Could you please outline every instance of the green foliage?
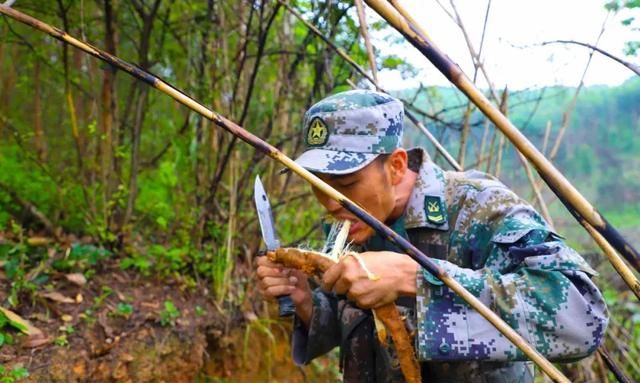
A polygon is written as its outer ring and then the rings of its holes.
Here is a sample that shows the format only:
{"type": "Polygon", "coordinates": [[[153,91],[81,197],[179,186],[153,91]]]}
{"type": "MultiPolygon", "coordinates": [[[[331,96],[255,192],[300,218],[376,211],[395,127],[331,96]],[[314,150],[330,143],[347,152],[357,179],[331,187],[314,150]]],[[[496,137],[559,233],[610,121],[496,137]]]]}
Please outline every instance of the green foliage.
{"type": "Polygon", "coordinates": [[[73,244],[70,249],[67,256],[62,259],[53,262],[53,267],[58,270],[63,271],[77,270],[82,271],[87,270],[88,274],[92,274],[98,263],[112,256],[112,252],[103,248],[97,247],[93,245],[79,244],[73,244]]]}
{"type": "Polygon", "coordinates": [[[113,289],[107,286],[102,286],[100,294],[94,298],[93,308],[95,309],[99,308],[108,297],[113,293],[113,289]]]}
{"type": "MultiPolygon", "coordinates": [[[[72,182],[60,184],[59,180],[46,165],[39,165],[31,154],[25,151],[17,145],[9,143],[1,146],[0,165],[0,185],[10,185],[12,190],[19,191],[20,198],[33,204],[46,216],[61,215],[60,223],[71,230],[76,231],[82,231],[83,217],[79,198],[79,184],[72,182]],[[60,201],[64,201],[64,205],[68,210],[61,212],[60,201]]],[[[0,187],[0,228],[7,226],[10,217],[21,214],[25,207],[18,204],[0,187]]],[[[38,222],[33,222],[33,226],[37,226],[38,222]]]]}
{"type": "Polygon", "coordinates": [[[114,315],[120,316],[125,318],[129,318],[133,313],[134,310],[132,305],[127,303],[121,302],[116,305],[116,309],[115,310],[114,315]]]}
{"type": "Polygon", "coordinates": [[[213,257],[211,271],[211,276],[213,287],[214,294],[218,300],[222,300],[226,294],[228,285],[227,277],[229,269],[232,267],[231,263],[227,256],[227,250],[223,247],[217,255],[213,257]]]}
{"type": "Polygon", "coordinates": [[[150,275],[151,262],[149,258],[145,255],[135,252],[129,256],[124,258],[120,261],[120,267],[123,269],[133,269],[137,271],[146,276],[150,275]]]}
{"type": "Polygon", "coordinates": [[[12,344],[14,343],[14,339],[12,335],[9,333],[2,332],[0,329],[0,347],[4,346],[6,344],[12,344]]]}
{"type": "Polygon", "coordinates": [[[27,369],[23,367],[19,366],[15,366],[10,369],[3,365],[0,365],[0,383],[12,383],[17,382],[28,377],[29,377],[29,373],[27,369]]]}
{"type": "Polygon", "coordinates": [[[76,331],[75,327],[73,325],[69,324],[66,325],[61,327],[60,326],[60,331],[61,331],[66,334],[70,335],[75,333],[76,331]]]}
{"type": "Polygon", "coordinates": [[[160,324],[163,326],[175,326],[175,321],[179,318],[181,314],[179,310],[172,301],[166,300],[164,303],[164,309],[160,313],[160,324]]]}
{"type": "Polygon", "coordinates": [[[92,308],[86,308],[85,311],[79,314],[79,318],[83,320],[85,322],[90,326],[94,324],[96,320],[95,315],[95,310],[92,308]]]}
{"type": "Polygon", "coordinates": [[[62,334],[54,338],[53,342],[56,346],[61,347],[66,347],[69,345],[69,341],[67,335],[68,334],[62,334]]]}
{"type": "MultiPolygon", "coordinates": [[[[636,0],[611,0],[604,4],[605,9],[615,12],[623,12],[626,14],[632,14],[636,15],[638,13],[631,13],[640,9],[640,1],[636,0]]],[[[625,42],[625,54],[629,56],[636,56],[640,49],[640,39],[625,42]]],[[[640,25],[636,21],[636,16],[630,16],[625,18],[620,22],[623,26],[627,27],[636,32],[640,30],[640,25]]]]}
{"type": "MultiPolygon", "coordinates": [[[[27,279],[27,273],[36,261],[44,256],[44,252],[42,248],[32,248],[26,244],[22,243],[5,243],[0,245],[0,261],[4,261],[4,271],[7,278],[11,281],[9,294],[7,300],[12,307],[16,307],[19,302],[19,295],[22,293],[33,294],[37,287],[37,282],[45,282],[46,278],[34,279],[27,279]]],[[[17,230],[14,225],[14,232],[17,230]]]]}
{"type": "MultiPolygon", "coordinates": [[[[610,315],[610,320],[607,341],[607,349],[611,351],[613,358],[624,364],[626,373],[630,376],[633,381],[639,381],[640,375],[640,341],[640,304],[631,291],[627,290],[622,293],[616,288],[606,283],[601,289],[608,307],[610,315]]],[[[608,273],[613,273],[612,269],[607,267],[608,273]]],[[[610,379],[615,382],[615,378],[611,375],[610,379]]]]}
{"type": "MultiPolygon", "coordinates": [[[[59,44],[30,28],[8,20],[1,26],[0,43],[5,58],[0,61],[0,99],[8,101],[0,107],[0,231],[10,229],[13,221],[26,232],[51,235],[40,220],[26,206],[33,206],[57,228],[78,238],[90,237],[96,246],[74,245],[69,254],[56,258],[52,268],[64,272],[76,270],[90,278],[101,262],[115,257],[121,268],[149,275],[178,277],[187,287],[204,278],[210,282],[218,300],[242,298],[249,282],[246,275],[232,281],[230,272],[236,263],[252,259],[246,250],[257,248],[259,238],[248,180],[258,173],[277,180],[272,185],[276,190],[283,178],[276,175],[278,169],[245,144],[234,144],[231,159],[224,158],[231,137],[166,96],[155,91],[141,92],[140,83],[118,71],[112,91],[115,106],[110,135],[105,131],[107,122],[106,75],[101,63],[81,53],[64,68],[59,44]],[[231,190],[237,190],[237,203],[231,215],[231,190]],[[75,112],[73,119],[66,100],[73,97],[75,112]],[[38,115],[42,132],[36,132],[38,115]],[[229,222],[234,222],[235,230],[229,231],[229,222]],[[35,102],[36,90],[41,102],[35,102]],[[230,177],[232,163],[235,177],[230,177]]],[[[162,3],[146,37],[141,33],[139,14],[125,2],[112,3],[118,39],[114,42],[119,56],[142,66],[147,60],[151,70],[221,114],[239,122],[243,118],[246,129],[276,144],[293,157],[300,148],[295,138],[301,122],[300,111],[325,94],[350,88],[345,80],[352,77],[352,69],[299,22],[280,8],[267,31],[268,14],[275,10],[275,3],[263,2],[248,6],[242,2],[223,4],[186,0],[171,5],[162,3]],[[241,27],[221,20],[236,20],[251,23],[241,27]],[[259,47],[259,35],[266,31],[265,47],[259,47]],[[149,52],[141,52],[140,46],[149,46],[149,52]]],[[[353,4],[300,1],[294,5],[363,67],[369,65],[353,4]]],[[[283,243],[316,241],[319,209],[306,209],[311,195],[278,209],[279,232],[283,243]]],[[[105,42],[104,3],[88,3],[83,6],[73,3],[67,13],[72,34],[93,42],[105,42]],[[82,15],[94,15],[90,29],[82,15]]],[[[26,270],[38,265],[46,256],[28,248],[15,248],[4,267],[13,280],[11,303],[16,304],[20,292],[29,292],[43,280],[23,280],[26,270]]],[[[408,73],[412,69],[398,58],[376,51],[379,69],[392,68],[408,73]]],[[[37,17],[53,25],[61,25],[59,13],[41,12],[37,17]]],[[[282,194],[283,199],[307,190],[304,184],[297,183],[282,194]]],[[[380,33],[389,28],[379,21],[370,27],[380,33]]],[[[39,2],[25,0],[25,9],[38,9],[39,2]]],[[[93,321],[93,313],[86,312],[85,319],[93,321]]],[[[48,269],[37,278],[48,278],[48,269]]]]}
{"type": "MultiPolygon", "coordinates": [[[[640,122],[640,78],[631,78],[618,87],[595,86],[582,89],[558,153],[554,163],[585,196],[607,216],[612,215],[618,224],[627,227],[640,224],[640,219],[635,214],[640,208],[640,160],[637,155],[637,149],[640,145],[640,137],[637,133],[640,122]]],[[[562,123],[563,113],[570,103],[576,89],[563,87],[555,87],[542,90],[530,90],[511,93],[509,97],[509,118],[538,148],[542,148],[546,123],[551,122],[551,131],[547,151],[552,147],[562,123]],[[536,101],[542,97],[538,105],[536,101]]],[[[456,108],[460,103],[456,92],[446,88],[433,87],[418,96],[417,105],[424,109],[432,108],[445,110],[441,117],[454,119],[462,111],[456,108]]],[[[530,185],[514,152],[509,146],[503,155],[501,180],[525,198],[530,199],[530,185]]],[[[477,142],[482,140],[484,128],[484,117],[478,111],[472,115],[471,140],[477,142]]],[[[409,146],[422,145],[430,147],[416,129],[406,129],[406,138],[409,146]]],[[[447,134],[441,142],[454,154],[458,141],[458,134],[447,134]]],[[[466,157],[475,160],[477,146],[472,145],[466,157]]],[[[435,132],[442,129],[431,121],[425,121],[428,128],[435,132]]],[[[478,169],[485,170],[487,165],[483,163],[478,169]]],[[[412,92],[405,92],[404,96],[411,97],[412,92]]],[[[565,210],[559,205],[558,211],[565,210]]]]}
{"type": "Polygon", "coordinates": [[[13,321],[9,320],[1,311],[0,314],[0,348],[6,344],[13,344],[15,340],[11,330],[25,331],[22,325],[13,321]]]}

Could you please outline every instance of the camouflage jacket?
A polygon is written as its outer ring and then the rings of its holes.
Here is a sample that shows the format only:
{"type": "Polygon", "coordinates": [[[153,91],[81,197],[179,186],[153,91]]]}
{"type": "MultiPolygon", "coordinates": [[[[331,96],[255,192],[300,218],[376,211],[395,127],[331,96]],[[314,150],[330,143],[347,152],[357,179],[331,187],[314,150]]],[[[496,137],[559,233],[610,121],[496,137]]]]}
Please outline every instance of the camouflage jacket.
{"type": "MultiPolygon", "coordinates": [[[[607,309],[600,293],[591,280],[596,272],[548,226],[534,209],[493,177],[476,171],[445,172],[431,162],[424,150],[410,150],[410,166],[420,174],[403,216],[393,228],[407,238],[468,290],[499,315],[542,354],[555,361],[571,361],[587,356],[601,343],[608,321],[607,309]]],[[[417,294],[415,299],[400,299],[397,303],[406,320],[407,327],[415,336],[415,345],[422,369],[424,381],[435,383],[471,381],[493,383],[533,381],[533,368],[527,358],[486,320],[427,271],[420,269],[417,278],[417,294]]],[[[339,345],[344,382],[404,382],[393,348],[382,348],[377,341],[370,311],[359,309],[349,302],[318,289],[313,292],[313,315],[308,329],[296,320],[293,337],[293,356],[296,363],[304,364],[339,345]]],[[[394,246],[375,236],[362,250],[393,250],[394,246]]]]}

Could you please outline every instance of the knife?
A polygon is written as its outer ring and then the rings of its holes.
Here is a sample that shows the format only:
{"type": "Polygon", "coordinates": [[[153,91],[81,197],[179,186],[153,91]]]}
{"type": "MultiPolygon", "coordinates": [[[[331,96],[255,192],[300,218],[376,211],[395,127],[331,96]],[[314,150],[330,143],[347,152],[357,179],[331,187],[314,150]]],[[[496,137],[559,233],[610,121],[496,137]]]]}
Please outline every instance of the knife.
{"type": "MultiPolygon", "coordinates": [[[[254,199],[256,206],[258,217],[263,239],[267,247],[268,252],[280,248],[280,243],[277,237],[271,208],[268,197],[259,176],[256,176],[254,186],[254,199]]],[[[292,316],[295,312],[295,306],[291,299],[288,295],[278,296],[279,308],[279,317],[287,317],[292,316]]]]}

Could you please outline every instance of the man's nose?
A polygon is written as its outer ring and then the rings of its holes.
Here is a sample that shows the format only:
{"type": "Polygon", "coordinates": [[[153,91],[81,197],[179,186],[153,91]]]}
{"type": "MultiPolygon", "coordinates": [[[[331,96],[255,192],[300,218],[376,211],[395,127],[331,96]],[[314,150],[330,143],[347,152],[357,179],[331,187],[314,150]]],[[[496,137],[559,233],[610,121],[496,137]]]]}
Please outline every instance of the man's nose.
{"type": "Polygon", "coordinates": [[[331,198],[327,198],[325,202],[325,207],[328,213],[332,215],[333,215],[337,214],[342,208],[342,204],[341,206],[338,202],[331,198]]]}

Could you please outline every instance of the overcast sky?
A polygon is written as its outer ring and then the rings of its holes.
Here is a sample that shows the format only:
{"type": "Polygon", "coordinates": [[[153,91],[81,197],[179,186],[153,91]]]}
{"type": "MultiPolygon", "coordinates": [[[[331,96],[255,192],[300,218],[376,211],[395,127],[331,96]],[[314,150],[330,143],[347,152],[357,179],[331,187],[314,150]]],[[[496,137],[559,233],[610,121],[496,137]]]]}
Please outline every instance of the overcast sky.
{"type": "MultiPolygon", "coordinates": [[[[603,8],[604,0],[492,0],[482,55],[489,75],[498,89],[507,85],[512,89],[560,84],[574,86],[578,84],[588,58],[589,49],[574,45],[558,45],[536,46],[544,41],[557,40],[573,40],[594,44],[607,17],[607,11],[603,8]]],[[[401,2],[423,26],[437,45],[462,67],[463,71],[471,78],[473,74],[473,67],[464,38],[459,28],[434,0],[405,0],[401,2]]],[[[419,81],[429,85],[444,85],[449,83],[420,53],[407,43],[396,45],[385,42],[383,33],[374,35],[376,49],[386,53],[394,53],[405,58],[421,71],[415,79],[402,80],[396,71],[384,71],[381,75],[382,86],[391,89],[397,89],[417,86],[419,81]]],[[[640,32],[621,25],[621,20],[635,15],[628,11],[616,14],[610,14],[598,46],[603,49],[628,61],[638,63],[638,57],[625,57],[623,53],[624,41],[640,40],[640,32]]],[[[587,85],[599,84],[618,85],[634,74],[621,65],[596,53],[589,68],[585,81],[587,85]]],[[[477,50],[479,46],[487,0],[455,0],[456,6],[477,50]]],[[[367,8],[370,23],[377,19],[373,10],[367,8]]],[[[444,4],[450,9],[449,0],[440,0],[444,4]]],[[[636,19],[640,19],[640,12],[635,12],[636,19]]],[[[484,88],[483,79],[477,83],[484,88]]],[[[389,34],[400,36],[394,30],[389,34]]]]}

